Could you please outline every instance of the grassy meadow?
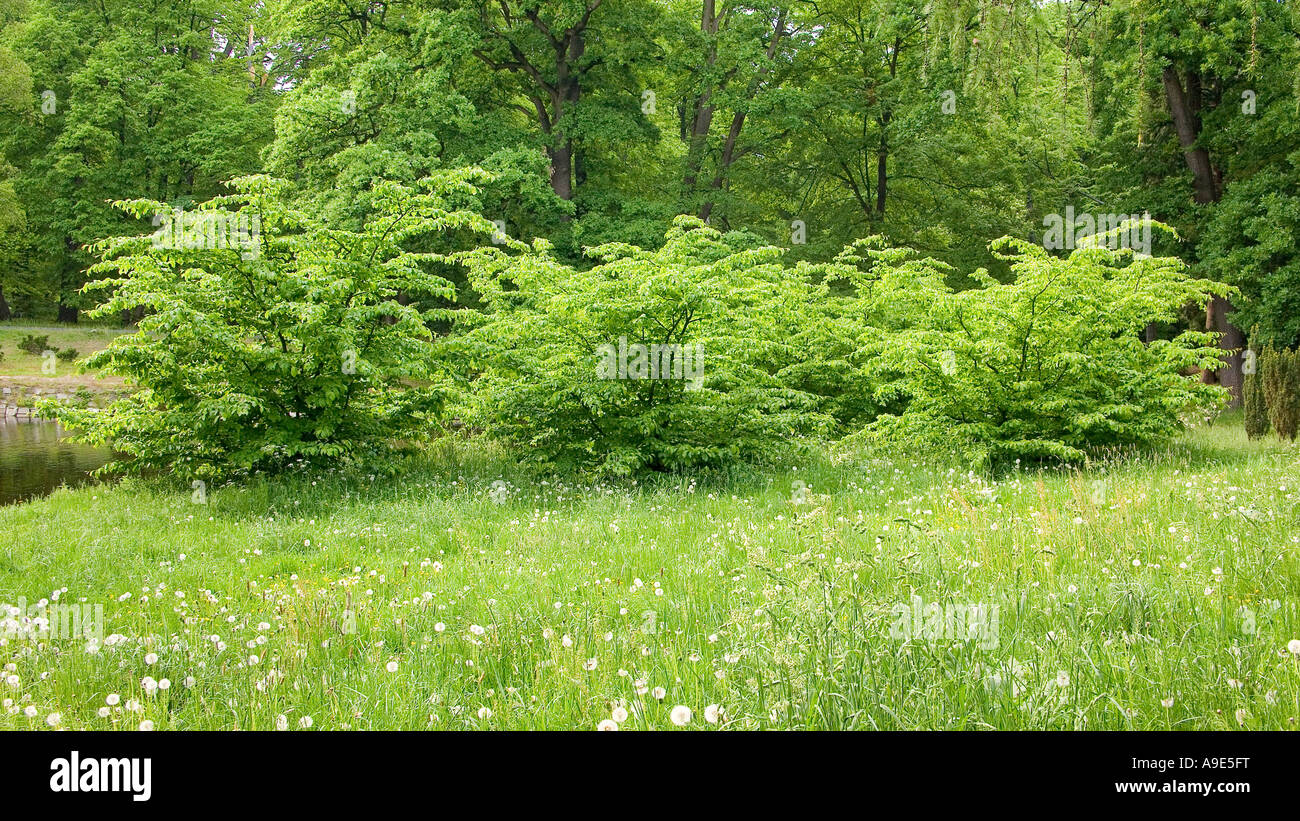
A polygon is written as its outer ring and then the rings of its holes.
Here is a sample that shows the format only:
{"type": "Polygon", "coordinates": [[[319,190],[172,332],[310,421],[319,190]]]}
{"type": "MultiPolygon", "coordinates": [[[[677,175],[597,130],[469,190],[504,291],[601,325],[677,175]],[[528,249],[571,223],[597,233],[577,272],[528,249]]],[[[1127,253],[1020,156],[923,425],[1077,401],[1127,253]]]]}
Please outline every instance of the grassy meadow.
{"type": "Polygon", "coordinates": [[[101,376],[98,372],[82,370],[80,364],[87,356],[106,347],[116,335],[128,332],[118,328],[94,325],[52,327],[34,322],[17,320],[0,322],[0,389],[8,390],[0,399],[0,404],[21,407],[33,407],[41,395],[62,394],[87,398],[101,396],[102,403],[127,391],[122,377],[101,376]],[[70,360],[44,357],[21,349],[18,344],[28,335],[48,337],[48,349],[56,352],[71,349],[78,351],[76,359],[70,360]]]}
{"type": "MultiPolygon", "coordinates": [[[[116,335],[127,332],[117,328],[89,326],[85,327],[71,326],[54,328],[18,322],[0,323],[0,376],[23,377],[47,377],[52,376],[42,370],[43,357],[21,350],[18,346],[24,337],[30,335],[48,337],[48,349],[58,351],[70,348],[77,350],[79,359],[104,348],[116,335]]],[[[78,372],[77,363],[58,360],[56,364],[56,376],[75,376],[78,372]]]]}
{"type": "Polygon", "coordinates": [[[67,491],[0,511],[0,602],[103,605],[101,640],[36,635],[17,617],[0,643],[0,728],[137,729],[1117,729],[1294,729],[1300,708],[1300,449],[1270,440],[1247,443],[1239,424],[1220,421],[1157,452],[1094,463],[1084,470],[1017,470],[992,479],[947,465],[866,457],[829,458],[781,471],[604,484],[531,475],[475,441],[441,445],[397,477],[307,473],[193,492],[188,488],[143,480],[67,491]],[[929,631],[929,608],[982,608],[968,631],[929,631]]]}

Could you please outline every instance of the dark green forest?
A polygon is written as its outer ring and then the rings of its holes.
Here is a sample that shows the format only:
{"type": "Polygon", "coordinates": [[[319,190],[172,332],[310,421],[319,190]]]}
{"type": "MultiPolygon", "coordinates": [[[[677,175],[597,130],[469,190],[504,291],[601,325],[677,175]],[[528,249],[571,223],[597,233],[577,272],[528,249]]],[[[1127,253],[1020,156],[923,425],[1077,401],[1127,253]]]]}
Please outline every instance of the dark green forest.
{"type": "MultiPolygon", "coordinates": [[[[786,250],[786,261],[826,262],[859,237],[876,236],[950,265],[949,284],[961,289],[980,266],[1005,279],[1009,270],[989,244],[1003,235],[1041,243],[1117,215],[1149,216],[1177,231],[1157,234],[1149,253],[1183,259],[1193,273],[1238,289],[1145,330],[1147,341],[1189,329],[1217,331],[1224,350],[1239,350],[1253,327],[1260,343],[1286,347],[1300,343],[1300,8],[1271,0],[890,1],[826,0],[765,5],[714,0],[567,0],[529,1],[203,0],[3,0],[0,17],[0,316],[77,322],[96,300],[83,291],[101,239],[153,230],[147,218],[114,208],[113,202],[145,198],[183,210],[224,194],[233,178],[261,172],[289,183],[298,206],[344,230],[366,224],[383,181],[411,184],[441,171],[477,166],[491,174],[468,204],[511,238],[548,240],[559,260],[589,266],[582,249],[615,242],[658,248],[674,216],[685,214],[786,250]]],[[[1205,378],[1238,389],[1242,357],[1205,378]]],[[[478,300],[464,274],[453,274],[461,304],[478,300]]]]}

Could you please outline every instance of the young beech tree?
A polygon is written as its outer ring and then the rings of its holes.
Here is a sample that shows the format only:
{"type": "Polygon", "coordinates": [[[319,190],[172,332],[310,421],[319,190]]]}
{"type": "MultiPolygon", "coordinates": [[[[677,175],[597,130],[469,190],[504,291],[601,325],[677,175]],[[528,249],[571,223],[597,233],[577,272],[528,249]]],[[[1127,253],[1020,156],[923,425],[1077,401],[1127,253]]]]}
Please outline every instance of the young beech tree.
{"type": "Polygon", "coordinates": [[[1079,461],[1093,448],[1154,444],[1182,429],[1184,418],[1226,400],[1226,391],[1183,375],[1193,369],[1222,367],[1222,352],[1213,333],[1186,332],[1174,340],[1143,344],[1139,334],[1148,322],[1169,322],[1183,305],[1229,294],[1229,286],[1189,277],[1177,258],[1135,258],[1131,252],[1084,247],[1061,259],[1028,242],[1004,237],[991,246],[1009,265],[1015,279],[1002,284],[980,269],[972,275],[980,287],[956,293],[945,285],[941,272],[913,264],[901,264],[881,252],[867,299],[868,306],[893,306],[892,325],[865,334],[866,367],[876,375],[878,399],[906,399],[903,412],[883,415],[865,428],[866,437],[888,444],[918,447],[926,442],[960,450],[976,464],[999,464],[1023,457],[1079,461]]]}
{"type": "MultiPolygon", "coordinates": [[[[88,359],[88,365],[124,377],[139,390],[99,413],[52,405],[43,409],[89,443],[109,444],[125,457],[109,467],[132,471],[161,467],[187,478],[217,477],[239,471],[280,468],[301,459],[339,459],[383,449],[405,437],[424,437],[433,426],[444,398],[443,348],[432,341],[428,323],[447,320],[450,309],[419,310],[398,300],[398,293],[453,298],[446,255],[407,250],[440,235],[463,244],[468,233],[484,241],[496,229],[487,219],[451,204],[471,197],[485,173],[472,169],[435,176],[416,189],[385,182],[375,190],[373,214],[357,232],[333,229],[288,204],[285,184],[260,175],[233,181],[236,194],[209,201],[196,213],[218,229],[205,234],[192,231],[194,214],[151,235],[108,240],[87,291],[109,293],[92,315],[142,308],[146,311],[137,333],[120,337],[88,359]]],[[[140,200],[118,204],[139,218],[165,211],[163,203],[140,200]]]]}
{"type": "Polygon", "coordinates": [[[815,300],[816,289],[804,275],[782,267],[777,248],[757,247],[753,235],[717,232],[691,216],[677,217],[662,248],[652,252],[621,243],[586,250],[600,264],[578,271],[554,260],[544,240],[529,247],[512,242],[514,253],[501,248],[484,248],[461,256],[491,311],[461,341],[477,375],[469,414],[491,433],[519,447],[519,454],[554,462],[583,465],[616,474],[685,469],[778,458],[792,452],[798,435],[826,430],[831,423],[820,396],[789,386],[783,369],[800,372],[807,357],[790,331],[798,311],[815,300]]]}

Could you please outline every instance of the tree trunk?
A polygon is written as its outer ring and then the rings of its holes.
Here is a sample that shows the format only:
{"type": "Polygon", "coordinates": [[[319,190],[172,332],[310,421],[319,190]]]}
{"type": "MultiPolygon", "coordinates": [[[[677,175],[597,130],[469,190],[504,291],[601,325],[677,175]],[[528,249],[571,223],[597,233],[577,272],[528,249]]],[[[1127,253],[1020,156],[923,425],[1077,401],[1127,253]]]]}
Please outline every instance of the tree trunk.
{"type": "MultiPolygon", "coordinates": [[[[684,195],[688,200],[693,198],[706,147],[715,109],[711,102],[713,91],[712,87],[705,87],[694,102],[690,125],[685,136],[688,144],[686,167],[682,186],[684,195]]],[[[710,37],[709,53],[705,64],[711,68],[716,62],[716,43],[714,39],[718,32],[718,22],[715,11],[715,0],[703,0],[700,29],[702,33],[710,37]]]]}
{"type": "Polygon", "coordinates": [[[573,140],[565,131],[562,121],[565,112],[576,107],[581,97],[581,75],[573,71],[585,52],[585,41],[584,28],[576,27],[566,32],[568,42],[558,48],[556,59],[557,81],[554,103],[555,145],[551,151],[551,184],[557,196],[566,201],[572,199],[574,187],[574,162],[575,148],[573,140]]]}
{"type": "MultiPolygon", "coordinates": [[[[722,189],[726,178],[726,173],[734,160],[736,145],[747,114],[743,110],[735,114],[725,142],[717,173],[714,178],[712,188],[715,192],[722,189]]],[[[714,204],[712,197],[703,203],[699,212],[699,218],[707,222],[709,220],[714,204]]]]}
{"type": "Polygon", "coordinates": [[[1200,89],[1199,78],[1194,72],[1189,74],[1189,86],[1193,92],[1191,96],[1186,92],[1175,68],[1171,66],[1164,70],[1162,77],[1171,114],[1187,166],[1194,176],[1195,200],[1199,205],[1218,201],[1218,194],[1207,149],[1196,144],[1201,128],[1199,115],[1200,105],[1199,95],[1200,89]]]}
{"type": "Polygon", "coordinates": [[[563,135],[559,135],[562,142],[558,145],[547,150],[551,162],[550,181],[554,192],[559,198],[567,201],[572,198],[572,155],[573,151],[572,142],[563,139],[563,135]]]}
{"type": "Polygon", "coordinates": [[[1242,401],[1242,386],[1244,379],[1242,371],[1242,350],[1246,346],[1243,332],[1230,322],[1227,315],[1236,309],[1229,300],[1219,297],[1212,297],[1207,306],[1206,330],[1221,334],[1218,347],[1226,351],[1233,351],[1227,357],[1227,364],[1219,370],[1212,373],[1206,372],[1212,378],[1204,381],[1214,382],[1228,389],[1232,397],[1230,407],[1239,407],[1242,401]]]}
{"type": "MultiPolygon", "coordinates": [[[[722,155],[711,186],[713,193],[722,190],[726,181],[730,166],[735,159],[737,141],[746,117],[744,108],[734,114],[722,155]]],[[[786,10],[780,8],[775,21],[773,37],[766,51],[766,60],[771,61],[775,55],[785,31],[786,10]]],[[[746,99],[752,99],[757,92],[768,69],[764,65],[750,88],[746,99]]],[[[715,203],[710,198],[701,205],[699,215],[702,220],[708,221],[715,203]]]]}
{"type": "MultiPolygon", "coordinates": [[[[1221,194],[1218,173],[1211,162],[1207,149],[1198,143],[1201,133],[1201,78],[1196,71],[1188,71],[1186,88],[1173,65],[1164,68],[1162,79],[1170,111],[1187,166],[1193,175],[1195,203],[1202,205],[1217,202],[1221,194]]],[[[1226,352],[1226,364],[1217,371],[1203,371],[1201,380],[1207,384],[1219,384],[1230,391],[1230,407],[1239,407],[1242,401],[1241,388],[1243,382],[1241,349],[1244,345],[1244,334],[1227,320],[1227,315],[1236,309],[1229,300],[1214,296],[1206,306],[1206,329],[1220,334],[1219,347],[1226,352]]]]}
{"type": "MultiPolygon", "coordinates": [[[[887,193],[887,160],[889,152],[888,141],[888,127],[892,119],[892,112],[885,103],[882,103],[882,110],[879,118],[880,134],[880,139],[877,151],[877,179],[876,214],[878,219],[883,219],[885,213],[887,193]]],[[[899,55],[902,47],[901,38],[896,37],[893,46],[890,64],[890,79],[896,78],[899,55]]]]}
{"type": "Polygon", "coordinates": [[[79,315],[79,309],[74,306],[67,305],[61,302],[58,305],[57,321],[60,323],[77,324],[79,315]]]}
{"type": "Polygon", "coordinates": [[[883,218],[885,213],[887,190],[887,162],[888,150],[884,142],[884,137],[882,133],[882,142],[877,152],[877,179],[876,214],[878,218],[883,218]]]}
{"type": "Polygon", "coordinates": [[[10,308],[5,298],[2,285],[0,288],[0,321],[11,319],[12,315],[10,308]]]}
{"type": "MultiPolygon", "coordinates": [[[[551,165],[549,176],[553,192],[566,202],[574,196],[575,144],[563,121],[567,108],[571,111],[581,97],[582,77],[587,68],[579,65],[585,51],[585,33],[592,15],[605,0],[588,0],[584,13],[573,25],[558,34],[542,19],[536,6],[523,9],[523,17],[530,21],[534,29],[549,42],[554,51],[555,82],[548,82],[540,69],[507,34],[495,31],[495,36],[509,48],[512,57],[507,61],[497,60],[476,49],[474,54],[494,71],[509,71],[523,73],[532,79],[535,87],[525,93],[535,108],[540,129],[550,140],[546,152],[551,165]]],[[[507,4],[502,2],[504,24],[509,27],[515,23],[507,4]]],[[[585,176],[578,147],[577,175],[580,182],[585,176]]]]}

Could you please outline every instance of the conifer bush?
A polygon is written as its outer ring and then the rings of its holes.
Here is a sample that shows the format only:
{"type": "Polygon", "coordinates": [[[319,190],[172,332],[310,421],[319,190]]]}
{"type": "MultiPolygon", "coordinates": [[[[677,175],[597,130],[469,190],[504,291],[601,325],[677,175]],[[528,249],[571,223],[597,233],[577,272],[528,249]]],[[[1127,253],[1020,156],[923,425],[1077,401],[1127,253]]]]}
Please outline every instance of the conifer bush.
{"type": "Polygon", "coordinates": [[[1260,350],[1256,342],[1256,333],[1252,333],[1247,350],[1243,358],[1243,376],[1242,393],[1244,416],[1244,425],[1247,436],[1251,439],[1261,438],[1268,432],[1270,425],[1263,389],[1260,358],[1260,350]]]}
{"type": "Polygon", "coordinates": [[[1291,350],[1268,347],[1261,358],[1260,365],[1262,388],[1271,426],[1281,439],[1294,441],[1300,428],[1300,349],[1291,350]]]}

